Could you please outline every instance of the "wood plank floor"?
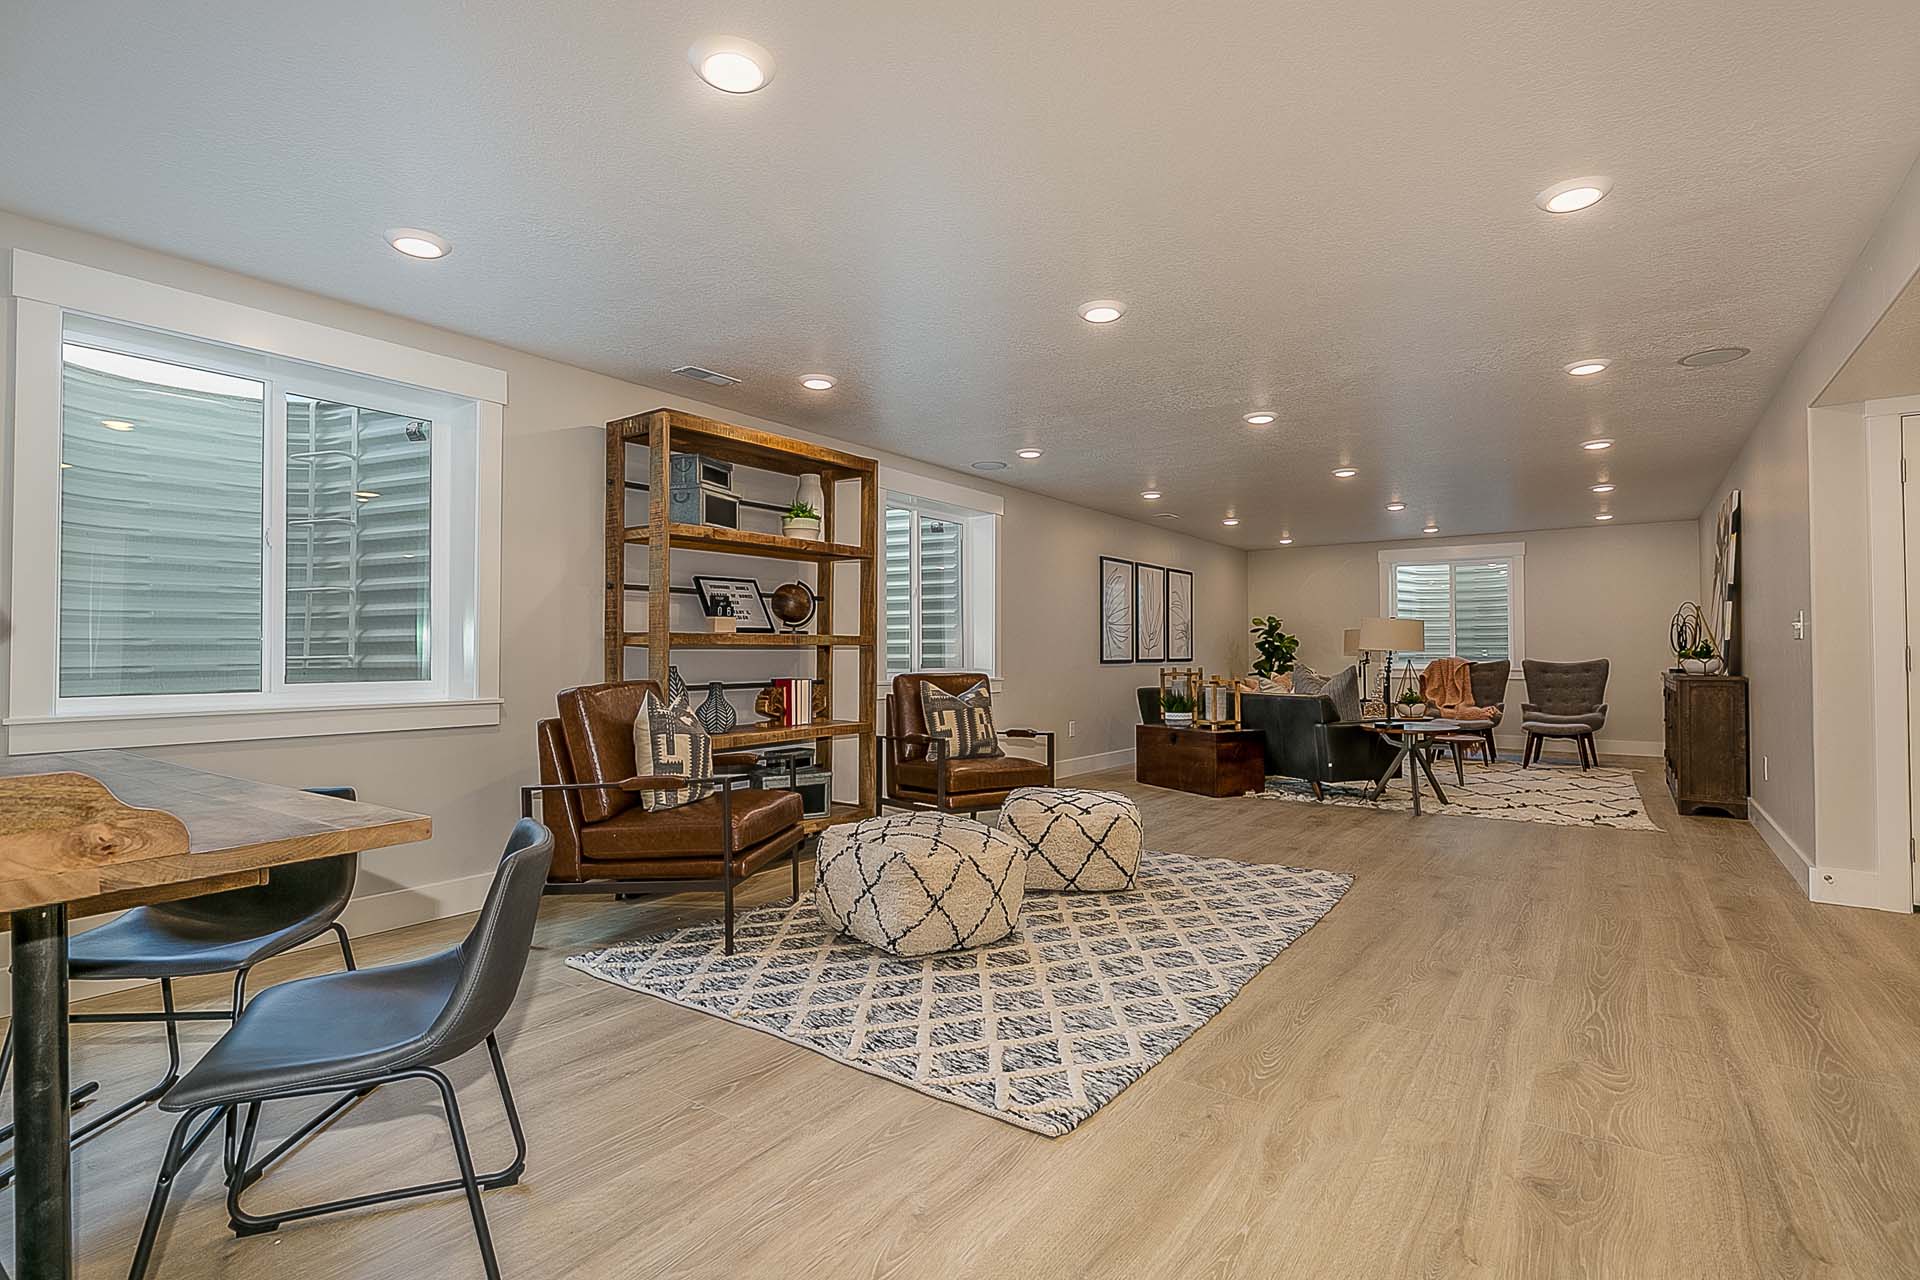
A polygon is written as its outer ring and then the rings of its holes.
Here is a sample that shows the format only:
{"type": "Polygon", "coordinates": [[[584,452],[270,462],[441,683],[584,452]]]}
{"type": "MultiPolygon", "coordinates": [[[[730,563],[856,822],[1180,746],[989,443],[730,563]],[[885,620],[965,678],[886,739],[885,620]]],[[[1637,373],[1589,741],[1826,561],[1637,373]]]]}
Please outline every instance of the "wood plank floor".
{"type": "MultiPolygon", "coordinates": [[[[506,1055],[533,1144],[526,1180],[486,1201],[508,1277],[1444,1277],[1900,1277],[1920,1275],[1920,919],[1809,904],[1746,825],[1727,820],[1678,818],[1653,771],[1638,776],[1660,834],[1383,813],[1250,799],[1212,800],[1138,787],[1119,773],[1080,780],[1138,795],[1155,848],[1344,870],[1358,877],[1345,901],[1257,978],[1216,1020],[1070,1137],[1051,1140],[916,1094],[755,1032],[615,989],[562,967],[566,954],[709,914],[712,902],[549,901],[521,997],[505,1028],[506,1055]]],[[[210,1150],[190,1170],[154,1274],[160,1277],[349,1277],[366,1280],[478,1275],[466,1209],[458,1199],[380,1210],[241,1241],[229,1235],[210,1150]]],[[[452,1174],[452,1160],[427,1095],[387,1088],[298,1155],[253,1193],[270,1205],[452,1174]]],[[[168,1122],[148,1112],[82,1151],[76,1169],[86,1277],[123,1276],[168,1122]]],[[[121,1095],[159,1069],[162,1047],[151,1027],[75,1028],[79,1071],[121,1095]]],[[[498,1163],[508,1139],[480,1061],[456,1072],[481,1162],[498,1163]]],[[[451,920],[358,941],[363,962],[377,963],[441,946],[465,927],[451,920]]],[[[275,962],[255,984],[327,967],[333,954],[319,950],[275,962]]],[[[219,1004],[224,980],[191,985],[195,1003],[219,1004]]],[[[215,1026],[188,1030],[190,1052],[210,1042],[215,1026]]]]}

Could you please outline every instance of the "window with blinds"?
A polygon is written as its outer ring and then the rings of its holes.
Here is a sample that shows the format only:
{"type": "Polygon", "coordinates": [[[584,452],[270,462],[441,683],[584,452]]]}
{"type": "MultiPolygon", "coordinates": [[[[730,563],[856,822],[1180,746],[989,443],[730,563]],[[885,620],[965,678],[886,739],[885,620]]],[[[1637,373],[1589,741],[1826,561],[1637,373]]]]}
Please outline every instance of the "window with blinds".
{"type": "Polygon", "coordinates": [[[965,620],[965,523],[959,518],[890,502],[884,513],[884,606],[888,674],[924,670],[953,670],[968,667],[965,620]]]}
{"type": "Polygon", "coordinates": [[[59,555],[58,694],[62,699],[267,694],[286,686],[420,683],[432,678],[432,417],[394,409],[419,394],[374,380],[77,317],[68,321],[62,351],[59,555]]]}
{"type": "Polygon", "coordinates": [[[1424,621],[1427,647],[1419,654],[1408,655],[1416,664],[1451,655],[1469,660],[1512,659],[1513,562],[1508,558],[1479,561],[1402,562],[1391,565],[1391,599],[1387,602],[1390,615],[1424,621]]]}

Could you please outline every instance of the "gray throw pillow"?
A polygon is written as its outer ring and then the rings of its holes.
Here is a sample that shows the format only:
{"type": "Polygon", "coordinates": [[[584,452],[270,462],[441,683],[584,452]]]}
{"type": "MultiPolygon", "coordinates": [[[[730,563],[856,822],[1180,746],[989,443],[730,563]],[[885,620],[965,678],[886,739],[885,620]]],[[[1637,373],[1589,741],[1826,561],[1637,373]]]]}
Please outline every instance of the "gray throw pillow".
{"type": "MultiPolygon", "coordinates": [[[[649,689],[634,724],[636,771],[639,776],[653,775],[709,778],[713,774],[711,739],[692,709],[686,692],[665,704],[649,689]]],[[[715,788],[707,782],[684,788],[642,791],[638,794],[643,808],[650,811],[670,809],[711,796],[715,788]]]]}
{"type": "Polygon", "coordinates": [[[1340,721],[1354,721],[1360,718],[1362,706],[1362,695],[1357,667],[1350,666],[1324,682],[1320,690],[1321,695],[1333,699],[1340,721]]]}
{"type": "Polygon", "coordinates": [[[1298,694],[1316,695],[1322,692],[1329,678],[1319,674],[1303,664],[1295,665],[1292,672],[1293,682],[1293,691],[1298,694]]]}
{"type": "Polygon", "coordinates": [[[951,694],[929,682],[920,684],[922,711],[928,735],[943,744],[937,758],[952,759],[1004,756],[993,721],[988,683],[980,681],[959,694],[951,694]]]}

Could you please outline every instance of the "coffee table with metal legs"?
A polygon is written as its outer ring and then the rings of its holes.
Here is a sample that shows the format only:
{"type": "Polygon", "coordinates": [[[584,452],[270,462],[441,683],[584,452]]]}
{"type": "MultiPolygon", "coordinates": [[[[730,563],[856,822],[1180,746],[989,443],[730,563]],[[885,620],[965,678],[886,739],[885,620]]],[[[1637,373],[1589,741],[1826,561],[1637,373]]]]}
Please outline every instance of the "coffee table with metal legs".
{"type": "Polygon", "coordinates": [[[1421,814],[1421,793],[1420,776],[1424,774],[1437,802],[1444,806],[1448,801],[1431,767],[1428,751],[1423,749],[1423,741],[1431,741],[1440,735],[1465,732],[1470,726],[1455,720],[1432,719],[1428,720],[1394,720],[1366,722],[1372,731],[1398,739],[1398,750],[1394,759],[1374,785],[1370,799],[1378,800],[1391,778],[1408,762],[1408,774],[1414,815],[1421,814]]]}

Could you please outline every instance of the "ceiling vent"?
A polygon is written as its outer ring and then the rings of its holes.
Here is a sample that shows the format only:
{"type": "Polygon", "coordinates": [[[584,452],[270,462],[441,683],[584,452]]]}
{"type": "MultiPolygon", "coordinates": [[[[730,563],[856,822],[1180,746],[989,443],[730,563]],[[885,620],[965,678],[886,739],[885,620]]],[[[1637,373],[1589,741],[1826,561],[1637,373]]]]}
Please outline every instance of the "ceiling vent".
{"type": "Polygon", "coordinates": [[[710,385],[724,387],[739,385],[742,380],[701,366],[686,365],[670,370],[674,374],[697,380],[710,385]]]}

